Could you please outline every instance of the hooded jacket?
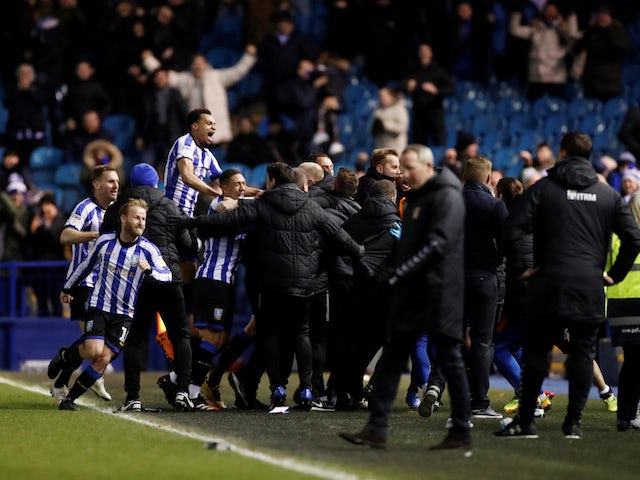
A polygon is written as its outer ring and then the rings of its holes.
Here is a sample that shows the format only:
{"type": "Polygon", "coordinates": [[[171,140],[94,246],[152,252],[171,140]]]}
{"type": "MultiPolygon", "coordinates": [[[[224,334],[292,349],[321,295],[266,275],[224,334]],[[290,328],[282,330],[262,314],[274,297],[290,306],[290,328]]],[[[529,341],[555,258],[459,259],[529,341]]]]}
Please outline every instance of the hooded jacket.
{"type": "Polygon", "coordinates": [[[625,277],[640,249],[640,233],[629,209],[619,194],[609,186],[599,181],[589,160],[577,157],[572,157],[558,163],[548,171],[548,175],[526,190],[521,199],[515,204],[508,221],[507,235],[514,239],[522,238],[529,232],[533,232],[534,244],[534,266],[540,270],[530,278],[530,291],[529,299],[532,316],[548,316],[576,322],[604,322],[604,289],[603,274],[612,232],[617,234],[621,240],[620,251],[608,274],[617,283],[625,277]]]}
{"type": "Polygon", "coordinates": [[[402,233],[395,256],[393,275],[398,279],[390,300],[390,328],[392,333],[410,334],[438,333],[463,342],[463,303],[459,300],[464,297],[464,237],[465,209],[460,181],[449,169],[437,169],[437,173],[420,188],[407,192],[402,225],[402,233]]]}
{"type": "Polygon", "coordinates": [[[319,273],[319,260],[323,241],[340,253],[359,258],[365,249],[359,245],[339,226],[327,216],[320,206],[294,184],[288,183],[264,192],[262,196],[254,200],[241,200],[237,209],[212,216],[198,216],[193,222],[198,228],[200,237],[217,236],[251,226],[255,227],[252,233],[255,241],[260,247],[256,254],[256,267],[261,291],[290,296],[305,297],[313,295],[317,290],[317,277],[319,273]]]}

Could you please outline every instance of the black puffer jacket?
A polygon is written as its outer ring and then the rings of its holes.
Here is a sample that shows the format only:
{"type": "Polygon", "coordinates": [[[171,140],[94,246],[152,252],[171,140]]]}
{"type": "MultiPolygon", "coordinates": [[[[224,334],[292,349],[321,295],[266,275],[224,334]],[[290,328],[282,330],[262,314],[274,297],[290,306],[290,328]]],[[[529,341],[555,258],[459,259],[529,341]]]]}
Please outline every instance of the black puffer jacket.
{"type": "Polygon", "coordinates": [[[548,176],[528,188],[512,210],[508,221],[509,233],[513,239],[523,238],[528,232],[533,232],[534,244],[534,266],[540,270],[530,278],[529,298],[532,315],[564,319],[569,321],[598,323],[604,321],[604,306],[603,273],[612,232],[621,238],[621,249],[616,261],[607,274],[616,282],[621,281],[632,266],[635,258],[640,250],[640,232],[627,205],[614,189],[598,180],[590,161],[583,158],[573,157],[557,163],[555,167],[548,170],[548,176]]]}
{"type": "Polygon", "coordinates": [[[143,235],[158,247],[164,259],[172,273],[172,282],[181,282],[181,272],[179,267],[180,253],[190,250],[195,239],[190,236],[189,232],[185,229],[177,239],[175,230],[167,225],[166,219],[170,216],[178,216],[182,214],[171,200],[164,196],[163,192],[153,186],[139,186],[131,188],[119,195],[117,201],[110,205],[106,210],[101,228],[100,234],[120,230],[119,208],[130,198],[137,198],[145,200],[149,207],[147,214],[146,227],[143,235]]]}
{"type": "Polygon", "coordinates": [[[358,188],[355,199],[360,205],[363,205],[364,201],[371,193],[373,187],[376,182],[380,180],[387,180],[392,181],[395,185],[395,178],[391,177],[381,174],[373,167],[369,167],[365,175],[360,178],[358,188]]]}
{"type": "Polygon", "coordinates": [[[394,275],[399,279],[392,293],[389,310],[392,314],[390,326],[392,332],[404,334],[437,333],[462,341],[464,326],[463,318],[464,274],[464,240],[465,208],[459,180],[449,169],[443,168],[420,188],[407,192],[407,203],[403,214],[402,233],[395,257],[394,275]]]}
{"type": "Polygon", "coordinates": [[[364,248],[359,245],[339,226],[327,216],[320,206],[294,184],[288,183],[266,191],[259,199],[241,201],[237,209],[212,216],[198,216],[193,222],[198,228],[200,237],[215,236],[228,233],[232,229],[240,229],[254,225],[253,235],[260,246],[256,260],[261,291],[301,297],[313,295],[317,290],[317,279],[322,240],[341,253],[357,257],[362,255],[364,248]]]}
{"type": "Polygon", "coordinates": [[[396,205],[382,193],[372,193],[364,202],[362,209],[348,220],[342,227],[358,242],[365,245],[365,253],[355,270],[356,279],[366,280],[366,277],[373,276],[381,277],[390,265],[391,257],[395,250],[399,236],[394,236],[391,230],[395,230],[399,235],[400,219],[396,205]],[[366,268],[357,268],[362,266],[366,268]]]}

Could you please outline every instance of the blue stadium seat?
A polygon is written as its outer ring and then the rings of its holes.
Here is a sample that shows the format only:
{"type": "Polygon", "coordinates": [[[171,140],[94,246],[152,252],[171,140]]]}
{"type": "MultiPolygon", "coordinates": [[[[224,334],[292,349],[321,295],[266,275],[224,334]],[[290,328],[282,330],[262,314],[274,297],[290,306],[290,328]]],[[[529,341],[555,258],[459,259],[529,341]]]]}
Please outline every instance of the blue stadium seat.
{"type": "Polygon", "coordinates": [[[434,159],[434,161],[436,165],[440,165],[442,162],[444,158],[444,154],[447,148],[450,148],[446,146],[429,146],[432,151],[434,159]]]}
{"type": "Polygon", "coordinates": [[[567,104],[563,99],[554,97],[543,96],[543,97],[536,99],[531,106],[531,110],[534,115],[540,118],[544,118],[548,115],[552,113],[561,113],[567,111],[567,104]]]}
{"type": "Polygon", "coordinates": [[[265,162],[255,165],[251,170],[250,176],[246,178],[249,185],[259,188],[264,188],[266,180],[266,167],[270,164],[265,162]]]}
{"type": "Polygon", "coordinates": [[[35,183],[39,186],[43,184],[50,184],[54,182],[55,174],[55,169],[46,170],[48,169],[43,169],[41,170],[36,170],[32,171],[32,178],[35,183]]]}
{"type": "Polygon", "coordinates": [[[585,115],[580,121],[579,126],[579,130],[587,134],[592,136],[600,132],[607,130],[607,121],[600,114],[591,112],[585,115]]]}
{"type": "Polygon", "coordinates": [[[566,113],[555,113],[547,116],[542,122],[542,126],[541,126],[543,135],[547,138],[552,137],[558,137],[566,133],[574,128],[574,121],[566,113]]]}
{"type": "Polygon", "coordinates": [[[602,111],[603,107],[602,102],[596,99],[590,98],[576,98],[569,103],[567,113],[571,116],[575,118],[581,118],[589,113],[598,113],[602,111]]]}
{"type": "Polygon", "coordinates": [[[540,142],[546,141],[545,137],[537,130],[525,130],[519,133],[517,142],[514,146],[520,150],[524,150],[533,151],[540,142]]]}
{"type": "Polygon", "coordinates": [[[629,107],[629,102],[625,99],[621,97],[615,97],[610,99],[604,104],[603,113],[606,118],[617,118],[615,119],[623,118],[627,111],[629,107]]]}
{"type": "Polygon", "coordinates": [[[54,195],[57,207],[61,207],[63,200],[63,190],[59,187],[53,184],[38,184],[38,188],[43,191],[48,192],[54,195]]]}
{"type": "Polygon", "coordinates": [[[525,113],[529,111],[530,106],[529,102],[524,99],[520,98],[503,98],[497,102],[495,112],[498,116],[499,115],[504,118],[508,118],[515,114],[520,113],[525,113]]]}
{"type": "Polygon", "coordinates": [[[502,130],[489,130],[483,134],[480,144],[484,151],[490,151],[492,152],[507,145],[508,140],[502,130]]]}
{"type": "Polygon", "coordinates": [[[0,135],[6,134],[6,127],[8,119],[9,113],[9,111],[5,108],[1,106],[0,107],[0,135]]]}
{"type": "Polygon", "coordinates": [[[455,83],[455,96],[460,99],[474,99],[487,96],[484,88],[480,83],[471,81],[461,81],[455,83]]]}
{"type": "Polygon", "coordinates": [[[231,169],[235,169],[241,172],[244,177],[248,181],[251,174],[252,168],[247,165],[240,163],[234,162],[230,162],[228,163],[224,163],[224,165],[222,165],[223,170],[231,169]]]}
{"type": "Polygon", "coordinates": [[[525,130],[534,130],[540,127],[541,120],[535,116],[528,113],[520,113],[512,115],[508,122],[508,128],[511,133],[517,133],[521,132],[525,130]]]}
{"type": "Polygon", "coordinates": [[[502,129],[504,126],[504,118],[500,116],[494,114],[488,113],[480,114],[473,118],[471,127],[470,132],[477,136],[481,136],[490,131],[502,129]]]}
{"type": "Polygon", "coordinates": [[[29,167],[34,172],[38,170],[54,170],[59,166],[60,166],[63,160],[64,154],[63,150],[56,147],[42,146],[36,148],[31,152],[29,160],[29,167]]]}
{"type": "MultiPolygon", "coordinates": [[[[258,123],[256,130],[260,136],[265,137],[269,134],[269,116],[265,115],[258,123]]],[[[296,127],[294,121],[289,116],[282,114],[278,118],[281,123],[284,130],[294,130],[296,127]]]]}
{"type": "Polygon", "coordinates": [[[87,196],[82,186],[77,186],[73,187],[66,187],[62,189],[62,202],[58,205],[67,215],[70,214],[73,209],[81,200],[87,196]]]}
{"type": "Polygon", "coordinates": [[[216,46],[206,51],[205,56],[208,63],[216,68],[227,68],[233,66],[239,59],[240,55],[232,48],[221,46],[216,46]]]}
{"type": "Polygon", "coordinates": [[[127,114],[112,114],[104,118],[101,124],[115,136],[114,144],[121,150],[124,155],[135,150],[135,142],[137,126],[136,121],[133,117],[127,114]]]}
{"type": "Polygon", "coordinates": [[[495,110],[495,106],[490,98],[484,97],[476,97],[478,98],[468,99],[464,100],[460,106],[460,114],[464,116],[474,116],[481,113],[489,113],[495,110]]]}
{"type": "Polygon", "coordinates": [[[64,164],[59,167],[56,170],[54,178],[54,183],[59,187],[76,187],[81,185],[80,177],[82,166],[78,164],[64,164]]]}
{"type": "Polygon", "coordinates": [[[515,164],[522,163],[522,162],[519,156],[519,149],[512,147],[503,147],[496,150],[493,160],[493,166],[502,170],[506,173],[507,170],[515,164]]]}

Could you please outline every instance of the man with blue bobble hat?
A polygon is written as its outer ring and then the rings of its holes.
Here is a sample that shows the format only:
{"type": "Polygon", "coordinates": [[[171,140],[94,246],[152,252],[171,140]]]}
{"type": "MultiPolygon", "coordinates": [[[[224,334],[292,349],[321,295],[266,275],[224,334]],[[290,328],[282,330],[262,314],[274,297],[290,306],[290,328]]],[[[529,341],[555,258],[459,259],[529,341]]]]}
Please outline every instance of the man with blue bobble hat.
{"type": "Polygon", "coordinates": [[[150,326],[155,325],[156,311],[160,314],[166,325],[168,335],[174,347],[174,367],[178,385],[177,392],[171,402],[177,410],[190,411],[195,408],[193,401],[189,399],[188,389],[191,379],[191,356],[190,337],[183,293],[180,286],[181,280],[179,261],[181,249],[189,249],[193,240],[186,231],[177,239],[173,228],[166,226],[165,219],[170,215],[180,215],[178,207],[157,188],[159,178],[155,169],[149,164],[141,163],[134,166],[130,173],[131,188],[121,194],[116,202],[107,209],[101,229],[101,233],[119,229],[119,218],[117,214],[119,207],[130,198],[143,198],[149,206],[144,236],[158,247],[173,276],[172,283],[161,283],[149,279],[141,286],[136,304],[134,319],[124,352],[124,365],[126,398],[121,408],[124,411],[142,411],[142,405],[140,399],[140,372],[146,356],[148,333],[150,326]]]}

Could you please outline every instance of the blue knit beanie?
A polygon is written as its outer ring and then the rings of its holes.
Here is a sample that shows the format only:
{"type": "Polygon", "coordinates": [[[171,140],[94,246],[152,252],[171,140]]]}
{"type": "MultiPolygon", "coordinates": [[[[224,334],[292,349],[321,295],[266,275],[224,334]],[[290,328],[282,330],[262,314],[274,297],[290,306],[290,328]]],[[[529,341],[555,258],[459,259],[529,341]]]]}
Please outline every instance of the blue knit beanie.
{"type": "Polygon", "coordinates": [[[143,185],[152,186],[157,186],[159,179],[159,177],[156,171],[151,165],[145,163],[141,163],[134,166],[131,171],[130,176],[130,181],[132,186],[139,186],[143,185]]]}

